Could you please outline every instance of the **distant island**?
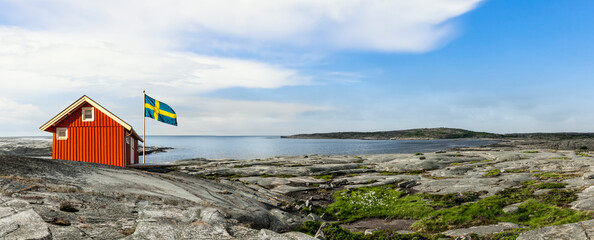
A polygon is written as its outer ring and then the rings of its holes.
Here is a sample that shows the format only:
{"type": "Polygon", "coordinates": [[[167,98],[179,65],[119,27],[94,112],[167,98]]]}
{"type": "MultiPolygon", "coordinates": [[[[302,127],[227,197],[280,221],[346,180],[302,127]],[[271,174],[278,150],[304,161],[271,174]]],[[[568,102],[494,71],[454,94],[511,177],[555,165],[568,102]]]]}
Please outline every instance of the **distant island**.
{"type": "Polygon", "coordinates": [[[339,132],[323,133],[301,134],[286,136],[281,136],[281,138],[317,139],[352,139],[375,140],[393,140],[450,139],[474,138],[503,139],[520,139],[543,140],[560,140],[583,139],[594,139],[594,133],[574,133],[570,132],[556,133],[520,133],[500,134],[484,132],[477,132],[463,129],[449,128],[421,128],[417,129],[400,130],[388,131],[364,132],[339,132]]]}

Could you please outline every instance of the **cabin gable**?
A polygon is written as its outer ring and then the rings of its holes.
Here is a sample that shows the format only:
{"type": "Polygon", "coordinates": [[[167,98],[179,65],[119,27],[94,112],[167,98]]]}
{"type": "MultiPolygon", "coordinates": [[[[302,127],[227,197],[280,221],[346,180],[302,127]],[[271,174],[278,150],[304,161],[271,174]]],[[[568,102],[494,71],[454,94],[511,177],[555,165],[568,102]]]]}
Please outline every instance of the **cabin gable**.
{"type": "Polygon", "coordinates": [[[129,125],[86,96],[83,96],[78,100],[45,124],[39,128],[43,131],[53,132],[52,158],[57,159],[98,163],[124,167],[130,164],[138,163],[138,150],[137,152],[138,141],[143,141],[129,125]],[[57,129],[66,130],[66,136],[62,135],[58,136],[57,129]]]}

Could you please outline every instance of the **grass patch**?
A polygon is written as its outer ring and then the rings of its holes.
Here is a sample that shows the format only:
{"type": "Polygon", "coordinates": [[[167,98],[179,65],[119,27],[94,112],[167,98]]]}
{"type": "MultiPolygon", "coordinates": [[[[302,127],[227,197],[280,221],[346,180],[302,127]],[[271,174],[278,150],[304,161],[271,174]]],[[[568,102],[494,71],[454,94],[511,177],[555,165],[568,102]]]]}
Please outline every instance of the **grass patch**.
{"type": "Polygon", "coordinates": [[[476,163],[480,163],[491,162],[494,160],[486,159],[485,160],[475,161],[471,161],[468,163],[474,163],[472,164],[476,163]]]}
{"type": "Polygon", "coordinates": [[[550,172],[547,172],[543,173],[537,173],[532,175],[532,177],[534,177],[540,180],[553,179],[563,180],[566,179],[578,177],[581,175],[579,174],[566,174],[550,172]]]}
{"type": "Polygon", "coordinates": [[[541,189],[548,189],[563,188],[567,185],[566,183],[552,182],[548,183],[544,183],[536,184],[535,187],[541,189]]]}
{"type": "Polygon", "coordinates": [[[564,176],[558,173],[548,172],[545,173],[537,173],[532,175],[532,177],[535,177],[541,180],[550,179],[560,179],[564,176]]]}
{"type": "Polygon", "coordinates": [[[555,158],[550,158],[548,159],[555,160],[568,160],[572,158],[566,157],[553,157],[555,158]]]}
{"type": "Polygon", "coordinates": [[[418,153],[413,154],[417,156],[420,155],[425,155],[422,153],[416,152],[418,153]]]}
{"type": "Polygon", "coordinates": [[[504,172],[509,173],[523,173],[528,171],[525,169],[507,169],[509,170],[505,170],[504,172]]]}
{"type": "Polygon", "coordinates": [[[537,228],[554,225],[559,225],[581,221],[591,218],[593,214],[583,213],[575,210],[565,209],[538,201],[534,199],[530,199],[518,206],[520,208],[516,213],[499,217],[498,220],[512,222],[537,228]]]}
{"type": "Polygon", "coordinates": [[[552,189],[549,193],[538,196],[533,195],[535,188],[531,186],[513,189],[507,189],[489,197],[479,200],[479,201],[432,212],[422,219],[414,224],[412,227],[418,230],[428,232],[438,232],[446,230],[481,225],[486,225],[504,221],[512,222],[537,228],[553,225],[557,225],[581,221],[594,218],[594,213],[590,212],[582,212],[574,210],[561,208],[576,198],[576,192],[571,190],[552,189]],[[505,214],[502,209],[506,206],[520,202],[525,202],[519,205],[520,210],[515,213],[505,214]]]}
{"type": "Polygon", "coordinates": [[[361,159],[353,161],[353,163],[362,163],[365,161],[361,159]]]}
{"type": "Polygon", "coordinates": [[[463,164],[459,162],[454,162],[456,163],[451,163],[450,166],[458,166],[463,164]]]}
{"type": "Polygon", "coordinates": [[[364,218],[372,218],[377,217],[386,218],[419,219],[423,217],[434,209],[419,195],[407,195],[402,191],[397,190],[395,186],[377,186],[375,187],[363,187],[355,189],[350,189],[339,191],[334,193],[335,202],[329,205],[326,211],[332,214],[338,219],[347,222],[353,221],[364,218]]]}
{"type": "Polygon", "coordinates": [[[485,177],[496,177],[501,175],[501,170],[499,169],[495,169],[491,170],[484,174],[485,177]]]}
{"type": "MultiPolygon", "coordinates": [[[[395,230],[383,230],[377,231],[370,235],[365,235],[362,233],[353,233],[345,229],[340,227],[339,223],[331,223],[326,226],[323,230],[326,239],[331,240],[372,240],[376,239],[387,240],[427,240],[440,239],[444,235],[437,235],[432,237],[419,233],[400,234],[395,230]]],[[[305,233],[311,236],[314,236],[318,229],[322,226],[322,222],[308,221],[296,230],[305,233]]]]}
{"type": "Polygon", "coordinates": [[[329,174],[325,175],[319,175],[311,176],[317,179],[322,179],[328,181],[332,180],[332,179],[336,176],[332,174],[329,174]]]}
{"type": "Polygon", "coordinates": [[[523,151],[523,153],[539,153],[539,151],[523,151]]]}
{"type": "Polygon", "coordinates": [[[387,172],[389,171],[380,172],[380,175],[418,175],[423,174],[426,172],[423,170],[409,170],[411,171],[394,172],[387,172]]]}
{"type": "Polygon", "coordinates": [[[360,166],[356,168],[363,169],[370,169],[370,167],[363,165],[360,166]]]}
{"type": "Polygon", "coordinates": [[[297,176],[293,175],[283,174],[276,175],[262,174],[264,175],[260,175],[260,177],[267,178],[271,177],[284,178],[292,178],[297,176]]]}
{"type": "Polygon", "coordinates": [[[588,154],[583,152],[576,152],[576,155],[586,157],[592,157],[588,154]]]}

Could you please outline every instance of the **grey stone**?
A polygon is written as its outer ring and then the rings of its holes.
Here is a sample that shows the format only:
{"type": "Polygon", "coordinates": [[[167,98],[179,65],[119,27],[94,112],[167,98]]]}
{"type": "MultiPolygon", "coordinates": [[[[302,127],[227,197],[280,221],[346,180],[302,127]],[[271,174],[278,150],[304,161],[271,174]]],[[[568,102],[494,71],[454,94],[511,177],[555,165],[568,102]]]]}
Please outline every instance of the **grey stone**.
{"type": "Polygon", "coordinates": [[[308,217],[309,219],[307,220],[318,221],[323,221],[323,219],[319,216],[314,213],[310,213],[309,215],[308,213],[308,217]]]}
{"type": "Polygon", "coordinates": [[[0,219],[0,237],[7,239],[51,239],[51,235],[48,228],[45,223],[39,215],[32,210],[25,210],[27,211],[20,212],[0,219]]]}
{"type": "Polygon", "coordinates": [[[594,220],[590,220],[581,222],[562,225],[556,226],[551,226],[533,230],[522,233],[518,236],[517,240],[535,240],[539,239],[548,240],[587,240],[591,239],[592,235],[590,234],[594,232],[594,220]]]}
{"type": "Polygon", "coordinates": [[[594,186],[590,186],[578,194],[578,199],[570,204],[572,207],[572,209],[581,210],[587,210],[591,211],[594,210],[594,186]]]}
{"type": "Polygon", "coordinates": [[[467,228],[450,230],[443,232],[442,234],[452,237],[456,237],[465,236],[469,235],[473,233],[478,235],[483,236],[490,234],[501,232],[508,230],[519,228],[522,226],[514,223],[504,222],[499,222],[501,223],[491,225],[483,226],[476,226],[467,228]]]}
{"type": "Polygon", "coordinates": [[[521,203],[519,204],[513,204],[505,207],[501,210],[505,213],[510,214],[516,213],[519,209],[519,207],[518,207],[521,203]]]}
{"type": "Polygon", "coordinates": [[[594,172],[586,172],[588,173],[584,173],[582,177],[584,179],[594,179],[594,172]]]}

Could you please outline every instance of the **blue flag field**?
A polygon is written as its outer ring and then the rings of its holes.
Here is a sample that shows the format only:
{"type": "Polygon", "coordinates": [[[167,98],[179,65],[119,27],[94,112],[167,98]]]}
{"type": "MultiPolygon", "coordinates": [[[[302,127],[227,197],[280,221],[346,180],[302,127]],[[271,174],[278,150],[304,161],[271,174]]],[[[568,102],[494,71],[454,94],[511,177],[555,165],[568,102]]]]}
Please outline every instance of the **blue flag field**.
{"type": "Polygon", "coordinates": [[[177,116],[174,110],[168,105],[152,98],[145,94],[145,117],[153,118],[158,121],[172,125],[177,126],[177,116]]]}

